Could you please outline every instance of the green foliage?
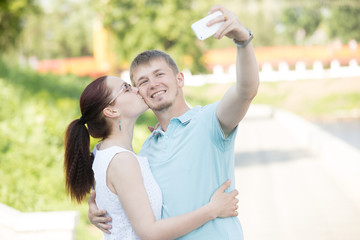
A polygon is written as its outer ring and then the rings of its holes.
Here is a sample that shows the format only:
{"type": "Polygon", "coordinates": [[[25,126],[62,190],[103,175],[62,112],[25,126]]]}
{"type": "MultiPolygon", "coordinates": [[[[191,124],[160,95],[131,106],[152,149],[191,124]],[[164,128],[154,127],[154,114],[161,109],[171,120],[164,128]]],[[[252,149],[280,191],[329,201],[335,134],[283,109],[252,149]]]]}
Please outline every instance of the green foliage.
{"type": "MultiPolygon", "coordinates": [[[[87,212],[87,208],[72,205],[65,194],[63,168],[63,140],[65,128],[70,121],[79,116],[79,109],[78,105],[79,97],[84,86],[90,80],[73,76],[40,75],[32,71],[10,66],[0,59],[0,101],[3,105],[0,109],[0,178],[2,182],[0,186],[0,202],[4,203],[21,211],[45,211],[68,210],[80,210],[83,216],[87,212]]],[[[82,218],[77,230],[79,236],[87,236],[81,239],[95,239],[88,232],[88,223],[82,218]]]]}
{"type": "Polygon", "coordinates": [[[200,42],[195,40],[196,38],[190,27],[192,23],[206,15],[210,7],[209,2],[205,1],[183,1],[161,0],[154,1],[140,0],[135,1],[131,0],[122,1],[118,0],[111,0],[107,1],[96,1],[97,10],[105,27],[111,31],[116,39],[116,43],[115,52],[119,57],[120,62],[127,63],[131,61],[137,54],[145,50],[153,49],[157,49],[165,51],[175,58],[181,68],[191,68],[191,70],[200,71],[204,69],[201,61],[202,49],[200,42]]]}
{"type": "Polygon", "coordinates": [[[298,7],[293,7],[284,9],[280,18],[280,22],[285,25],[285,34],[288,40],[293,44],[302,44],[305,38],[311,36],[318,27],[322,19],[320,12],[320,9],[313,6],[311,7],[303,6],[298,7]]]}
{"type": "Polygon", "coordinates": [[[71,76],[61,78],[49,75],[39,75],[31,71],[9,68],[1,61],[0,83],[2,108],[0,112],[0,127],[2,135],[0,142],[1,158],[0,162],[1,168],[0,173],[2,181],[6,183],[1,185],[0,190],[1,194],[0,201],[18,209],[24,211],[50,210],[57,206],[64,206],[64,187],[62,167],[63,159],[63,140],[64,128],[74,115],[78,115],[78,108],[77,104],[80,93],[81,82],[74,86],[75,77],[71,76]]]}
{"type": "Polygon", "coordinates": [[[26,26],[21,37],[22,44],[19,46],[18,51],[26,57],[35,56],[40,59],[62,58],[84,56],[92,55],[92,23],[95,15],[93,10],[89,4],[89,0],[79,0],[75,1],[65,0],[54,0],[49,4],[45,5],[42,14],[32,14],[27,17],[26,26]]]}
{"type": "MultiPolygon", "coordinates": [[[[212,37],[202,42],[197,40],[190,27],[193,22],[204,16],[212,5],[220,3],[213,0],[196,0],[186,1],[158,0],[154,1],[144,0],[109,0],[105,1],[87,0],[55,0],[51,1],[29,0],[2,0],[0,4],[0,52],[9,51],[16,54],[27,57],[35,56],[40,59],[74,57],[79,56],[92,55],[92,27],[94,19],[99,17],[112,35],[112,42],[110,48],[116,56],[121,68],[127,67],[136,54],[142,51],[155,48],[166,51],[174,57],[181,69],[188,68],[194,73],[205,72],[202,56],[204,51],[210,48],[234,47],[232,41],[225,39],[218,41],[212,37]]],[[[234,12],[244,25],[252,29],[255,35],[254,46],[326,43],[334,39],[339,38],[345,43],[351,39],[360,41],[359,20],[360,5],[358,0],[348,0],[344,1],[332,0],[323,1],[265,0],[252,1],[246,0],[224,0],[220,4],[234,12]]]]}
{"type": "Polygon", "coordinates": [[[285,43],[292,44],[317,43],[316,36],[314,40],[309,39],[312,37],[316,30],[321,30],[327,40],[341,39],[343,43],[347,43],[350,39],[360,40],[359,22],[360,20],[360,6],[359,1],[353,0],[340,1],[334,0],[330,0],[326,1],[313,1],[291,2],[283,1],[283,7],[278,22],[279,36],[285,38],[285,41],[279,41],[285,43]]]}
{"type": "Polygon", "coordinates": [[[337,8],[332,9],[330,18],[327,26],[329,30],[331,37],[336,37],[340,38],[343,42],[347,42],[352,39],[355,39],[356,41],[360,41],[360,29],[359,25],[360,21],[360,4],[356,6],[341,6],[337,8]]]}
{"type": "Polygon", "coordinates": [[[24,22],[25,18],[29,13],[33,12],[37,12],[38,9],[35,3],[35,0],[2,0],[0,3],[0,52],[3,52],[9,48],[15,46],[17,42],[19,34],[20,34],[24,27],[24,22]]]}

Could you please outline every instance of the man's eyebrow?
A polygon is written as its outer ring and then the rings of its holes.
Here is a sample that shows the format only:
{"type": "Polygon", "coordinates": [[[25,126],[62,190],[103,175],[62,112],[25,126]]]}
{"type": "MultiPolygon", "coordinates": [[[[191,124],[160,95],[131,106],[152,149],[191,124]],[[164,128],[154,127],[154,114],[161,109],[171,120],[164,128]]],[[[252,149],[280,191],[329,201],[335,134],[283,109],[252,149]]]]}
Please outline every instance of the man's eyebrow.
{"type": "Polygon", "coordinates": [[[152,74],[156,74],[158,72],[163,70],[161,69],[157,69],[153,71],[152,74]]]}
{"type": "Polygon", "coordinates": [[[145,76],[142,76],[136,80],[139,81],[143,79],[144,79],[148,78],[145,76]]]}
{"type": "MultiPolygon", "coordinates": [[[[151,74],[153,75],[160,71],[162,71],[162,69],[158,68],[160,69],[155,69],[151,74]]],[[[142,76],[136,80],[139,81],[143,79],[147,79],[149,77],[145,76],[142,76]]]]}

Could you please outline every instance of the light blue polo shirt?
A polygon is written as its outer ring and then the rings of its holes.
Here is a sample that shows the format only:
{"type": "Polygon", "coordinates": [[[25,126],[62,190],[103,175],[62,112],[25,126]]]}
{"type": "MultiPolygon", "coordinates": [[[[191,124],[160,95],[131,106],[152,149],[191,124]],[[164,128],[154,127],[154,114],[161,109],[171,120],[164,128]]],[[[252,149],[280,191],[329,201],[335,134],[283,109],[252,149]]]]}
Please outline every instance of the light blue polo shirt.
{"type": "MultiPolygon", "coordinates": [[[[204,107],[198,106],[188,111],[180,117],[171,119],[166,133],[159,128],[152,133],[143,144],[140,155],[147,157],[153,174],[162,191],[163,199],[162,218],[166,218],[190,212],[208,203],[215,190],[228,179],[232,179],[232,184],[228,191],[234,190],[234,146],[236,131],[235,129],[226,140],[216,116],[216,108],[219,102],[217,102],[204,107]]],[[[217,218],[211,221],[194,231],[178,239],[211,240],[243,240],[243,234],[241,226],[237,217],[230,217],[228,218],[217,218]]]]}

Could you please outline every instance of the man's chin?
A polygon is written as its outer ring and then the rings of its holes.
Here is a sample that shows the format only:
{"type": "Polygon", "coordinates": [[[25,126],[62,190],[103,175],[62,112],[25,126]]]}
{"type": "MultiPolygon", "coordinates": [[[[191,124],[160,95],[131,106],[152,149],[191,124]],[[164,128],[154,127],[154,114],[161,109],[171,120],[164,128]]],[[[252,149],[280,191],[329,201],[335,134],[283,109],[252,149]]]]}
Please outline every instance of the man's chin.
{"type": "Polygon", "coordinates": [[[169,109],[172,105],[171,103],[161,103],[163,104],[153,105],[149,105],[150,109],[154,111],[155,112],[163,112],[169,109]]]}

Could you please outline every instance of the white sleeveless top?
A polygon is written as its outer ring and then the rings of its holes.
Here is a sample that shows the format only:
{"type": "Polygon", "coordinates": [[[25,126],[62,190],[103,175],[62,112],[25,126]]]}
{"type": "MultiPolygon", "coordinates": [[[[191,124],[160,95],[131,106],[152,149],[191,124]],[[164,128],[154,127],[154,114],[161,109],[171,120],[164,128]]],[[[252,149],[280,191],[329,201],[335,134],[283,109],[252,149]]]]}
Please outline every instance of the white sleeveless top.
{"type": "Polygon", "coordinates": [[[110,229],[111,234],[104,233],[104,239],[107,240],[117,239],[136,240],[140,239],[134,231],[128,219],[117,195],[112,192],[107,186],[106,181],[107,169],[111,161],[116,154],[122,152],[130,152],[135,156],[139,163],[145,188],[156,220],[161,220],[162,194],[160,189],[151,172],[147,158],[139,156],[132,152],[120,147],[115,146],[102,150],[98,150],[96,145],[93,152],[95,157],[92,167],[96,184],[95,188],[96,192],[96,196],[95,200],[99,209],[103,209],[107,211],[107,216],[111,216],[112,220],[111,224],[113,229],[110,229]]]}

